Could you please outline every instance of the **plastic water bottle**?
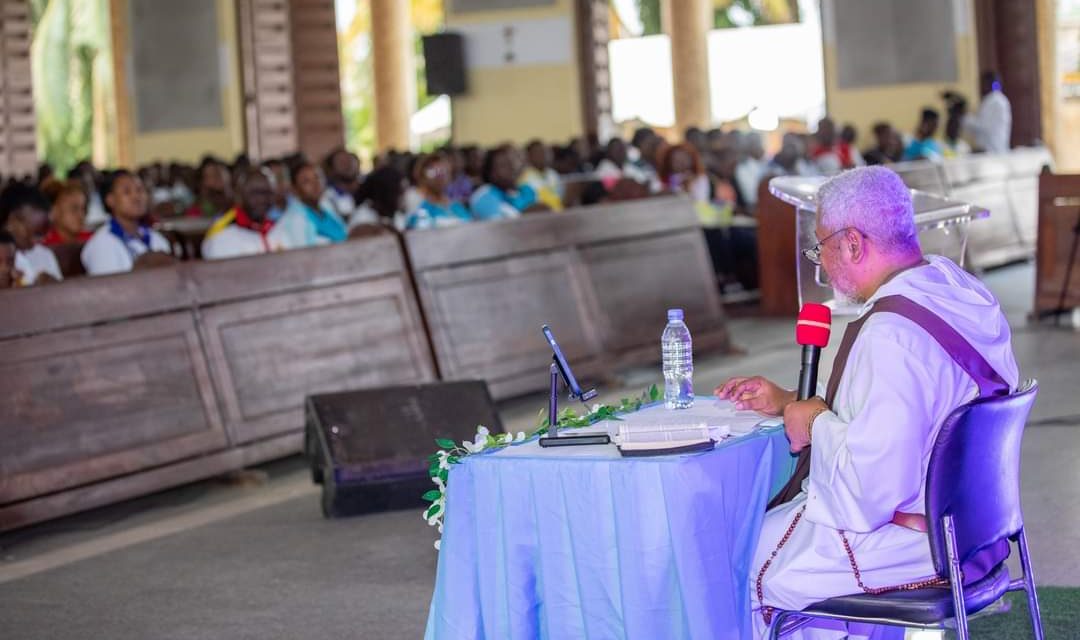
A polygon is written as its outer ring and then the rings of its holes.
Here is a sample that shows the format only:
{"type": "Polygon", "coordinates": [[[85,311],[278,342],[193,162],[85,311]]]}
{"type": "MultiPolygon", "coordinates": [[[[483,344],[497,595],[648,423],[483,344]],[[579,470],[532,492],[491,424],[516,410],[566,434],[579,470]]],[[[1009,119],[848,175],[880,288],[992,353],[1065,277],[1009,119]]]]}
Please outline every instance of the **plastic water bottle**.
{"type": "Polygon", "coordinates": [[[665,405],[667,409],[683,409],[692,407],[694,400],[692,377],[693,373],[692,348],[692,341],[690,332],[683,320],[683,309],[669,309],[667,313],[668,321],[662,335],[662,358],[665,383],[665,405]]]}

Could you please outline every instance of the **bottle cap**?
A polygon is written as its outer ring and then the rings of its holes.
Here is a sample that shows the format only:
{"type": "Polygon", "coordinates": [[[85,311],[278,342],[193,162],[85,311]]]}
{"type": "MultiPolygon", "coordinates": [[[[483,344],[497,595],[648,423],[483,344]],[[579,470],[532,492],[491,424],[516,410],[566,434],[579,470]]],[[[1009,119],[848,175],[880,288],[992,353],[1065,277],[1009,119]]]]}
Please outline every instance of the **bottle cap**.
{"type": "Polygon", "coordinates": [[[667,317],[669,321],[677,320],[682,321],[684,318],[684,314],[682,309],[678,308],[674,308],[672,309],[668,309],[667,313],[667,317]]]}

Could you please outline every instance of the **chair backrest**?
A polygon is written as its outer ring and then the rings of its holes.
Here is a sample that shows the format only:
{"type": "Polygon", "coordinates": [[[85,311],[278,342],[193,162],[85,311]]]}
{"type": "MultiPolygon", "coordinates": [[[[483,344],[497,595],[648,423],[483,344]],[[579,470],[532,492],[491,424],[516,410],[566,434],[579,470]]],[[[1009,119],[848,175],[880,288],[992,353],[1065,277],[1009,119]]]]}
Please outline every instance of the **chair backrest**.
{"type": "Polygon", "coordinates": [[[976,553],[1018,532],[1023,525],[1020,503],[1020,458],[1022,433],[1037,393],[1037,383],[1028,380],[1012,395],[979,398],[958,408],[947,418],[938,435],[929,462],[926,492],[926,513],[932,558],[939,575],[949,576],[944,532],[941,523],[942,515],[953,515],[958,555],[962,563],[972,558],[976,553]]]}

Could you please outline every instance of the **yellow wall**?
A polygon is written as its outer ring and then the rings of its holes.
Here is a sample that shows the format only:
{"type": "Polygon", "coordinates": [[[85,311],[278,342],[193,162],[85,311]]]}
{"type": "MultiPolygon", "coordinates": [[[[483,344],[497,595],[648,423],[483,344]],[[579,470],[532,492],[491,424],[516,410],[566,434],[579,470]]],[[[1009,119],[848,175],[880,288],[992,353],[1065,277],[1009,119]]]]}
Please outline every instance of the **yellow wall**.
{"type": "MultiPolygon", "coordinates": [[[[497,68],[468,69],[467,74],[468,94],[452,98],[453,135],[455,143],[491,145],[503,142],[521,143],[535,136],[547,141],[562,141],[581,134],[583,128],[575,35],[566,64],[548,65],[526,65],[497,68]]],[[[575,29],[573,0],[558,0],[554,6],[536,8],[456,14],[447,13],[447,29],[452,31],[456,25],[564,17],[571,21],[571,29],[575,29]]]]}
{"type": "MultiPolygon", "coordinates": [[[[134,119],[127,124],[131,129],[131,156],[134,164],[142,164],[158,160],[195,162],[205,154],[210,153],[229,158],[243,150],[245,145],[237,18],[235,0],[216,0],[218,19],[218,44],[228,57],[228,82],[222,89],[222,104],[223,126],[216,128],[202,128],[142,133],[135,130],[134,119]]],[[[134,95],[129,90],[126,94],[131,104],[130,114],[138,113],[134,95]]],[[[128,42],[133,42],[139,35],[130,32],[130,25],[126,25],[128,42]]],[[[127,15],[127,0],[122,0],[124,12],[119,15],[127,15]]],[[[207,71],[218,74],[218,69],[207,71]]]]}
{"type": "Polygon", "coordinates": [[[940,97],[942,91],[951,90],[966,96],[972,109],[978,106],[979,92],[977,46],[972,19],[974,12],[973,3],[969,0],[966,14],[969,21],[965,34],[956,36],[957,83],[909,84],[881,86],[862,89],[839,89],[837,85],[837,52],[834,44],[826,42],[823,47],[825,75],[827,113],[839,124],[853,122],[860,134],[858,142],[859,147],[873,144],[871,129],[876,121],[887,121],[903,133],[912,133],[917,125],[920,110],[928,106],[936,109],[943,115],[937,135],[940,139],[944,126],[944,104],[940,97]]]}

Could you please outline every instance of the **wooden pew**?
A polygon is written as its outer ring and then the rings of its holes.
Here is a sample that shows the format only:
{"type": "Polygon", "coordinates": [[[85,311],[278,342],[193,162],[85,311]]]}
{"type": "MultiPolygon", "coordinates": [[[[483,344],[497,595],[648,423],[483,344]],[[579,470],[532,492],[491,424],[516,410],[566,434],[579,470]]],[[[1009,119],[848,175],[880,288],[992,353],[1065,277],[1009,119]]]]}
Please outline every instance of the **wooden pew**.
{"type": "Polygon", "coordinates": [[[978,154],[946,159],[939,163],[924,161],[908,162],[891,165],[910,187],[959,201],[972,203],[990,210],[990,218],[969,226],[967,254],[969,268],[985,269],[1019,260],[1029,259],[1034,255],[1039,207],[1038,176],[1044,166],[1052,166],[1052,158],[1045,148],[1018,148],[1003,154],[978,154]]]}
{"type": "Polygon", "coordinates": [[[196,263],[107,277],[85,278],[48,287],[7,291],[0,294],[0,383],[10,394],[0,412],[0,531],[188,482],[296,452],[301,448],[304,397],[310,393],[436,379],[435,368],[397,237],[383,236],[330,247],[211,263],[196,263]]]}
{"type": "Polygon", "coordinates": [[[1069,272],[1073,244],[1077,239],[1075,234],[1080,231],[1080,175],[1057,175],[1047,172],[1039,177],[1039,211],[1034,310],[1036,317],[1042,317],[1059,309],[1066,310],[1080,307],[1080,255],[1071,265],[1068,288],[1064,289],[1066,276],[1069,272]]]}
{"type": "Polygon", "coordinates": [[[688,200],[678,197],[666,197],[567,210],[563,213],[526,215],[520,219],[409,233],[404,237],[442,378],[449,380],[479,378],[487,380],[494,398],[502,398],[546,387],[551,353],[539,330],[548,323],[581,376],[601,375],[620,365],[659,361],[659,341],[668,307],[683,307],[698,351],[728,348],[728,335],[714,275],[696,215],[688,200]]]}

